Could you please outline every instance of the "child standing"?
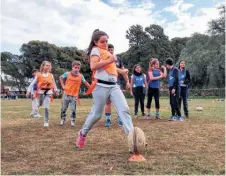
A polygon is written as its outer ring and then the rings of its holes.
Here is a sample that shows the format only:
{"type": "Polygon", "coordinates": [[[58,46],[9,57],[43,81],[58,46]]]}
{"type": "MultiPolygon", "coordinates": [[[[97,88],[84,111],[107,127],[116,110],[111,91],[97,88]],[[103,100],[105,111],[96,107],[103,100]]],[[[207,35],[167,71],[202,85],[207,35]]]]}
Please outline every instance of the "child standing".
{"type": "MultiPolygon", "coordinates": [[[[38,102],[37,98],[34,98],[34,94],[36,93],[37,89],[37,84],[36,82],[31,90],[31,94],[32,106],[32,111],[30,115],[31,116],[33,116],[35,118],[40,118],[41,116],[38,112],[39,108],[38,110],[38,102]]],[[[32,72],[33,77],[32,80],[34,80],[36,75],[38,72],[38,70],[37,69],[33,69],[32,72]]]]}
{"type": "MultiPolygon", "coordinates": [[[[118,73],[122,75],[126,83],[126,87],[129,88],[130,86],[128,75],[128,69],[125,69],[122,61],[119,56],[117,56],[117,60],[116,65],[118,73]]],[[[112,101],[108,100],[105,106],[105,119],[106,117],[105,125],[106,127],[110,127],[111,123],[111,102],[112,101]]],[[[113,56],[114,52],[114,46],[112,44],[108,44],[108,50],[113,56]]],[[[118,118],[118,126],[121,127],[122,125],[122,120],[121,122],[119,115],[118,118]]],[[[121,89],[122,87],[121,80],[117,79],[117,84],[118,84],[121,89]]]]}
{"type": "Polygon", "coordinates": [[[168,83],[170,99],[171,111],[172,115],[169,120],[172,121],[177,121],[175,120],[182,121],[183,121],[183,117],[182,119],[181,114],[178,101],[179,101],[180,93],[179,75],[179,71],[177,67],[175,67],[172,59],[170,58],[169,58],[165,61],[167,69],[169,69],[169,79],[168,83]]]}
{"type": "Polygon", "coordinates": [[[183,101],[184,114],[186,118],[189,118],[188,105],[187,99],[188,95],[188,86],[190,85],[191,81],[190,75],[189,71],[185,68],[185,62],[184,60],[180,60],[179,63],[179,75],[180,83],[180,87],[181,93],[180,91],[179,106],[180,110],[181,108],[181,103],[182,99],[183,101]]]}
{"type": "Polygon", "coordinates": [[[156,119],[160,119],[159,115],[159,111],[160,105],[159,100],[160,94],[159,96],[160,83],[160,79],[165,78],[166,78],[167,74],[166,67],[164,66],[162,66],[163,71],[164,69],[163,74],[160,70],[159,67],[159,63],[158,59],[154,58],[149,62],[149,68],[148,75],[149,79],[148,88],[148,98],[146,107],[147,109],[146,118],[149,119],[151,118],[150,114],[150,110],[152,101],[152,97],[154,97],[155,101],[156,114],[155,115],[156,119]]]}
{"type": "Polygon", "coordinates": [[[36,74],[35,78],[31,83],[28,88],[26,95],[28,97],[35,83],[37,83],[37,90],[35,94],[34,93],[34,98],[37,98],[38,96],[39,102],[39,106],[44,106],[44,127],[48,127],[49,125],[49,108],[50,100],[52,97],[53,91],[55,92],[57,96],[59,95],[53,75],[51,73],[52,66],[50,62],[46,61],[43,61],[40,67],[40,72],[36,74]]]}
{"type": "Polygon", "coordinates": [[[131,85],[130,92],[132,96],[134,96],[135,101],[134,110],[134,117],[137,118],[138,109],[139,103],[140,101],[141,113],[142,111],[142,116],[145,116],[144,109],[144,102],[147,86],[146,75],[142,73],[142,69],[140,65],[138,64],[136,64],[133,69],[133,75],[131,77],[131,85]]]}
{"type": "Polygon", "coordinates": [[[62,89],[64,90],[62,102],[61,113],[61,118],[60,125],[64,125],[64,124],[66,120],[66,113],[69,103],[70,105],[70,116],[71,126],[75,126],[76,114],[76,102],[78,99],[79,92],[81,84],[83,83],[89,88],[90,85],[89,84],[85,79],[83,75],[79,72],[80,70],[81,65],[80,61],[73,61],[72,64],[72,71],[70,72],[66,72],[62,75],[61,75],[59,79],[61,84],[62,89]],[[65,85],[64,83],[64,79],[66,79],[65,85]]]}
{"type": "Polygon", "coordinates": [[[108,36],[104,31],[95,30],[92,36],[90,44],[88,50],[88,54],[90,58],[90,64],[91,70],[95,72],[94,76],[96,84],[93,91],[93,106],[82,128],[78,133],[77,144],[78,147],[83,147],[85,143],[86,136],[91,129],[94,124],[100,119],[103,113],[104,107],[108,99],[112,102],[116,109],[117,114],[118,114],[122,121],[124,130],[126,135],[133,129],[133,125],[131,117],[129,113],[129,108],[123,93],[117,84],[117,68],[115,63],[117,60],[117,58],[107,51],[108,45],[108,36]]]}

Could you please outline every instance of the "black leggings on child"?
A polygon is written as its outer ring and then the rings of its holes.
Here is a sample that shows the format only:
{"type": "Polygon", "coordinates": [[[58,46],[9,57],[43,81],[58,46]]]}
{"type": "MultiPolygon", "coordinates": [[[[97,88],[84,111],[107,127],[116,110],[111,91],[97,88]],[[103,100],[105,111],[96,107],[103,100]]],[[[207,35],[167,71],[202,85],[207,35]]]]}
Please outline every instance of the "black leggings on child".
{"type": "Polygon", "coordinates": [[[150,109],[152,101],[152,97],[154,96],[155,102],[155,108],[158,109],[160,108],[159,97],[160,97],[159,94],[159,88],[153,88],[149,87],[148,90],[148,98],[146,108],[150,109]]]}
{"type": "Polygon", "coordinates": [[[176,88],[175,94],[172,94],[172,89],[174,88],[169,88],[170,94],[170,100],[171,110],[172,116],[176,116],[175,115],[181,116],[181,114],[179,106],[180,90],[177,90],[176,88]]]}
{"type": "Polygon", "coordinates": [[[142,115],[144,115],[144,104],[145,94],[145,90],[144,92],[145,88],[143,86],[140,86],[133,88],[133,92],[135,101],[135,105],[134,110],[135,115],[137,115],[138,111],[139,101],[140,103],[140,104],[142,115]]]}

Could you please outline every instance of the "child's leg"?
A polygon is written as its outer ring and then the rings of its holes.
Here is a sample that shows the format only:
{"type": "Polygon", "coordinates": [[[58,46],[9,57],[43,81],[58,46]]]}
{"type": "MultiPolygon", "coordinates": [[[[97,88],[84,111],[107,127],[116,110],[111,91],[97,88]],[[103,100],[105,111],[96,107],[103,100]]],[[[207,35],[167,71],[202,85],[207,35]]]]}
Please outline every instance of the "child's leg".
{"type": "Polygon", "coordinates": [[[172,116],[175,116],[175,109],[174,100],[174,96],[171,92],[173,90],[170,89],[170,98],[171,112],[172,116]]]}
{"type": "Polygon", "coordinates": [[[159,119],[159,113],[160,105],[159,101],[160,97],[159,93],[159,89],[156,89],[154,95],[155,102],[156,114],[156,118],[159,119]]]}
{"type": "Polygon", "coordinates": [[[71,122],[75,122],[76,118],[76,97],[72,96],[69,97],[70,101],[70,118],[71,122]]]}
{"type": "Polygon", "coordinates": [[[44,96],[44,94],[39,94],[38,97],[38,106],[43,106],[44,96]]]}
{"type": "Polygon", "coordinates": [[[118,86],[114,86],[116,87],[112,87],[110,93],[110,99],[114,106],[115,106],[117,113],[121,120],[123,125],[124,130],[126,135],[133,129],[133,125],[132,120],[130,114],[128,105],[124,95],[121,90],[118,86]]]}
{"type": "MultiPolygon", "coordinates": [[[[32,114],[33,116],[38,115],[38,103],[37,99],[32,97],[32,114]]],[[[31,96],[33,96],[32,94],[31,96]]]]}
{"type": "Polygon", "coordinates": [[[111,125],[111,119],[110,121],[111,117],[111,102],[108,98],[106,105],[105,106],[105,117],[106,121],[105,122],[105,126],[108,127],[111,125]]]}
{"type": "Polygon", "coordinates": [[[180,92],[181,90],[180,95],[180,96],[178,100],[178,105],[180,110],[181,110],[181,106],[183,94],[182,90],[183,91],[181,86],[180,92]]]}
{"type": "Polygon", "coordinates": [[[71,97],[69,96],[64,93],[62,98],[61,111],[61,120],[65,121],[66,119],[66,113],[70,100],[69,98],[71,97]]]}
{"type": "Polygon", "coordinates": [[[82,130],[81,132],[83,136],[86,136],[92,127],[101,117],[103,113],[104,107],[108,98],[109,98],[109,92],[110,88],[104,87],[97,85],[96,86],[93,92],[93,105],[91,111],[88,116],[86,120],[84,126],[83,124],[82,130]]]}
{"type": "Polygon", "coordinates": [[[188,116],[188,107],[187,98],[187,94],[188,90],[187,92],[187,87],[183,87],[182,89],[183,89],[181,92],[181,97],[183,100],[184,113],[187,118],[188,116]]]}
{"type": "Polygon", "coordinates": [[[150,117],[150,112],[152,100],[152,88],[149,87],[148,90],[148,95],[147,99],[146,112],[147,112],[146,115],[148,117],[150,117]]]}
{"type": "Polygon", "coordinates": [[[135,89],[134,87],[134,94],[133,92],[135,101],[134,108],[134,113],[136,116],[138,112],[139,100],[139,94],[137,86],[135,89]]]}
{"type": "Polygon", "coordinates": [[[143,91],[143,87],[140,91],[140,99],[139,97],[140,101],[140,105],[142,114],[142,116],[146,115],[144,113],[144,103],[145,95],[143,91]]]}
{"type": "Polygon", "coordinates": [[[181,90],[176,90],[176,93],[174,97],[174,102],[175,110],[178,116],[181,116],[181,112],[179,106],[179,102],[178,104],[180,96],[180,92],[179,91],[181,90]]]}
{"type": "Polygon", "coordinates": [[[43,100],[44,112],[44,122],[47,123],[48,123],[49,119],[49,111],[50,97],[49,95],[45,95],[43,100]]]}

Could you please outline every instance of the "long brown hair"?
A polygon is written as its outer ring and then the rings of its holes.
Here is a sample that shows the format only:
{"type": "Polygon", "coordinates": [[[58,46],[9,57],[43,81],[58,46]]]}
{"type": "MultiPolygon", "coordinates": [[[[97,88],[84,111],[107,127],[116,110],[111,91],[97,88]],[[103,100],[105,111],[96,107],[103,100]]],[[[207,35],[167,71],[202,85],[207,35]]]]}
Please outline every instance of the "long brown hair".
{"type": "Polygon", "coordinates": [[[95,45],[95,41],[96,42],[101,38],[99,37],[105,36],[109,37],[106,32],[102,31],[98,30],[100,29],[95,29],[92,35],[91,40],[89,46],[87,50],[87,54],[90,55],[92,49],[95,45]]]}
{"type": "MultiPolygon", "coordinates": [[[[179,62],[178,67],[179,70],[180,68],[180,64],[183,60],[185,62],[182,58],[179,62]]],[[[185,70],[185,67],[182,69],[185,70]]]]}

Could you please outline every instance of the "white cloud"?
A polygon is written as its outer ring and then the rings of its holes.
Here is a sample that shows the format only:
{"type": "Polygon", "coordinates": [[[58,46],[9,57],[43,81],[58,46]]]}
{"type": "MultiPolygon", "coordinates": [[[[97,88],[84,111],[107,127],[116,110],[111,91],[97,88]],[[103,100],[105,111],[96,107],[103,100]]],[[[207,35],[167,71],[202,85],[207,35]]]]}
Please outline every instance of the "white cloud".
{"type": "Polygon", "coordinates": [[[108,5],[98,0],[22,0],[9,0],[5,1],[2,1],[1,25],[2,39],[2,43],[7,43],[7,47],[10,42],[14,48],[16,44],[19,46],[32,40],[43,40],[61,46],[75,46],[81,49],[84,49],[88,47],[93,30],[97,28],[106,31],[110,37],[109,42],[115,45],[116,54],[128,50],[128,41],[125,37],[126,33],[130,26],[135,24],[139,24],[145,27],[151,24],[159,24],[165,29],[165,33],[171,38],[176,37],[190,36],[194,32],[199,32],[203,33],[207,28],[207,23],[211,18],[215,18],[217,15],[217,10],[214,8],[201,8],[198,15],[190,14],[189,9],[194,7],[194,5],[186,3],[182,0],[173,0],[173,5],[164,9],[166,11],[173,14],[178,18],[174,21],[169,23],[166,17],[161,16],[161,13],[155,11],[155,4],[148,0],[138,1],[140,3],[135,6],[126,0],[122,0],[112,1],[119,6],[113,7],[108,5]]]}
{"type": "Polygon", "coordinates": [[[149,3],[145,2],[145,10],[141,3],[140,6],[131,8],[125,5],[118,8],[112,7],[98,0],[85,1],[81,0],[76,1],[72,0],[64,1],[66,0],[50,0],[46,1],[42,0],[37,1],[33,0],[25,0],[21,1],[17,0],[5,1],[2,4],[3,8],[2,15],[2,40],[5,41],[20,45],[31,40],[44,40],[57,45],[77,46],[79,48],[83,49],[87,48],[93,30],[97,28],[106,31],[110,37],[109,41],[115,45],[115,49],[117,53],[127,50],[128,46],[128,41],[125,37],[126,31],[132,24],[139,24],[146,26],[147,24],[156,23],[156,19],[150,16],[150,9],[155,6],[150,1],[149,3]]]}
{"type": "Polygon", "coordinates": [[[179,0],[177,1],[173,1],[173,5],[164,9],[164,10],[173,14],[176,16],[177,20],[174,21],[169,23],[166,23],[164,27],[166,33],[170,38],[179,37],[189,36],[194,33],[197,32],[201,33],[205,33],[208,27],[208,22],[212,19],[214,19],[218,17],[218,11],[215,7],[209,8],[203,8],[197,9],[196,14],[192,14],[187,10],[195,5],[186,3],[185,4],[183,0],[179,0]]]}
{"type": "Polygon", "coordinates": [[[110,3],[119,5],[123,4],[127,2],[126,0],[110,0],[110,3]]]}

